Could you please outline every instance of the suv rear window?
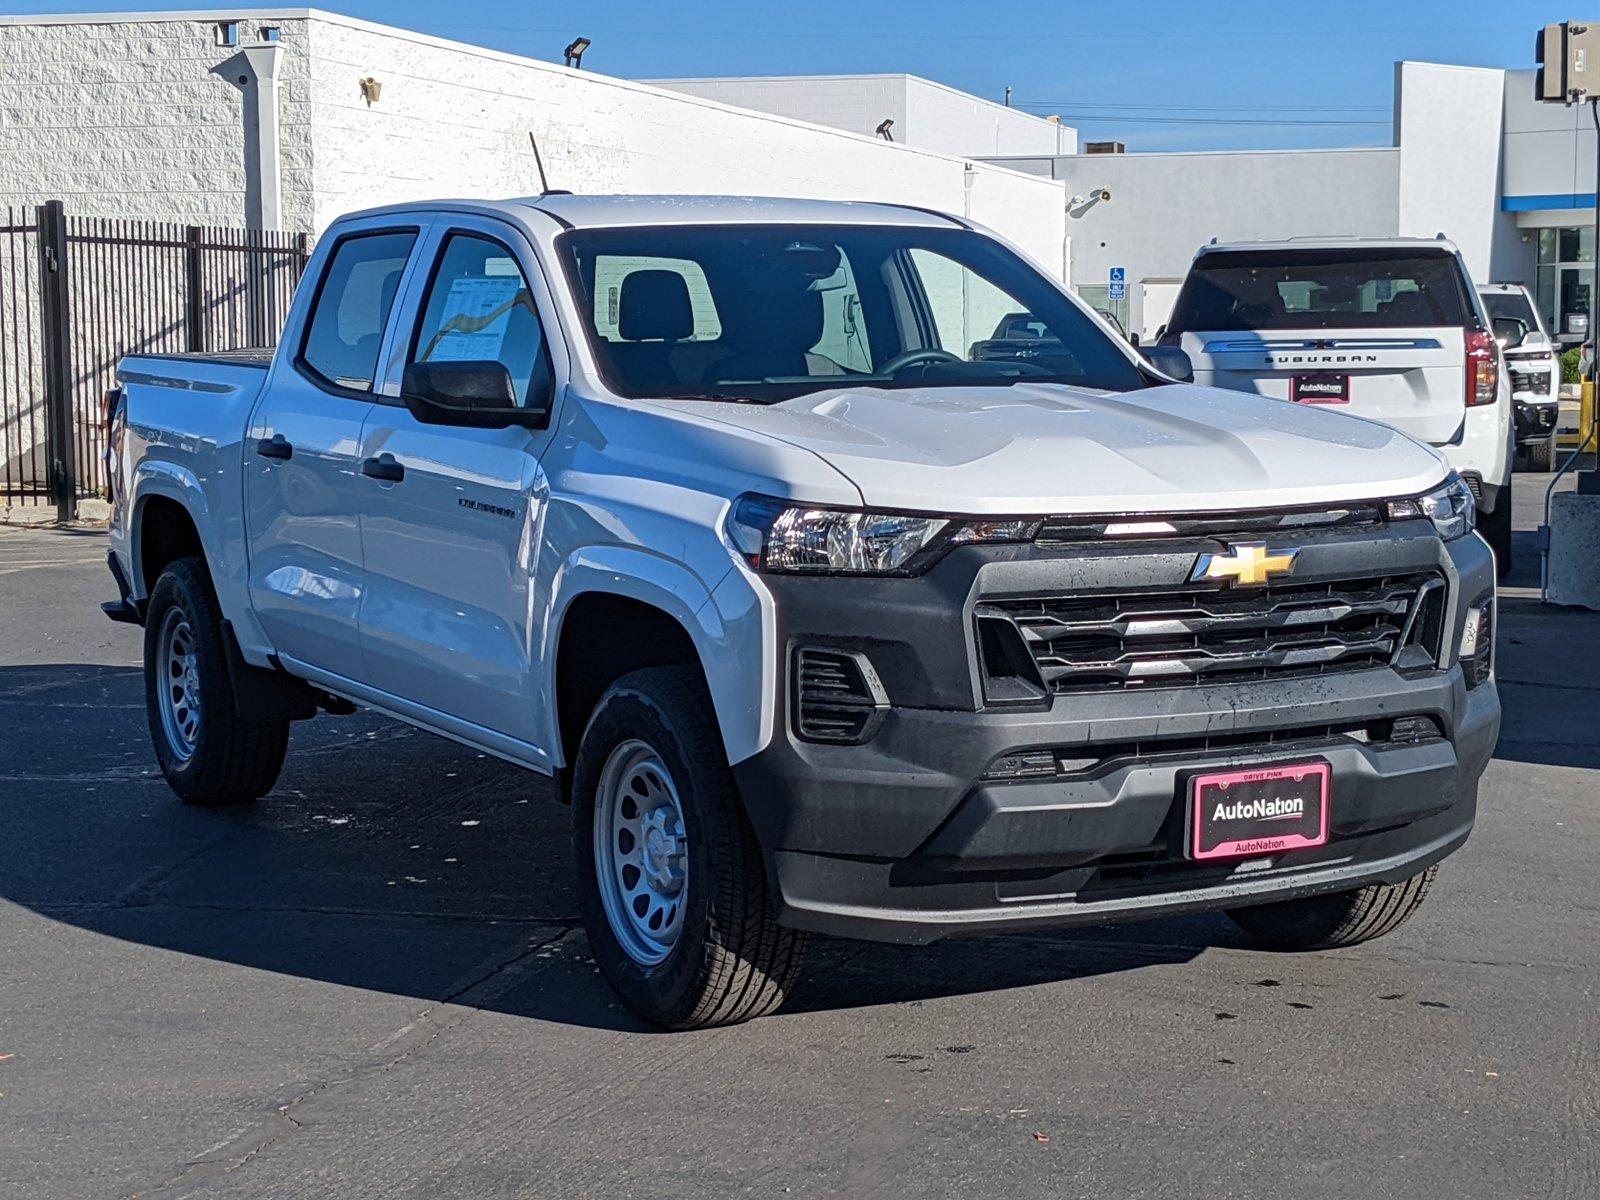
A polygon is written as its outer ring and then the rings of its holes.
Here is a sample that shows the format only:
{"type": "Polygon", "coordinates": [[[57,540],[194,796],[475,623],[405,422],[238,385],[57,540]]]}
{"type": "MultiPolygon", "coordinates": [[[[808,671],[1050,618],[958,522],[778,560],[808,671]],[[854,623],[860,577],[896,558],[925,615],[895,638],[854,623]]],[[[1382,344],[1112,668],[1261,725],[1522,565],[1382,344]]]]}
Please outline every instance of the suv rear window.
{"type": "Polygon", "coordinates": [[[1456,258],[1444,251],[1362,249],[1241,251],[1206,254],[1196,261],[1175,305],[1169,332],[1202,331],[1230,332],[1317,329],[1384,329],[1426,326],[1463,326],[1474,322],[1456,258]]]}

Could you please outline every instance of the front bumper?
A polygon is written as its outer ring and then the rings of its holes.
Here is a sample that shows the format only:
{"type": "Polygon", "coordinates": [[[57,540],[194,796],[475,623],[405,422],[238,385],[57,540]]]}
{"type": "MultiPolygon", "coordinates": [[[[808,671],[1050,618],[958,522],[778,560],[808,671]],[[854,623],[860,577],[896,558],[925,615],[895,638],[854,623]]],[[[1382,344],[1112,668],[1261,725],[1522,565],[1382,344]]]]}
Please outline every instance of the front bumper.
{"type": "MultiPolygon", "coordinates": [[[[791,926],[847,936],[916,943],[961,933],[1076,924],[1245,905],[1404,879],[1448,854],[1466,839],[1474,821],[1478,781],[1497,739],[1501,711],[1492,681],[1469,690],[1459,667],[1406,675],[1388,667],[1281,680],[1056,696],[1038,712],[981,707],[970,638],[961,627],[975,595],[1002,577],[1039,572],[1040,562],[984,562],[945,566],[916,581],[795,581],[775,584],[783,648],[827,642],[868,656],[892,702],[866,745],[822,745],[797,739],[780,702],[782,730],[768,748],[734,768],[753,825],[764,846],[783,921],[791,926]],[[1182,853],[1187,775],[1194,770],[1321,758],[1332,766],[1331,838],[1327,846],[1220,865],[1192,863],[1182,853]],[[1045,746],[1083,767],[1038,781],[986,779],[988,767],[1004,755],[1045,746]],[[1411,716],[1431,718],[1439,735],[1419,741],[1385,740],[1390,721],[1411,716]]],[[[1429,538],[1436,564],[1449,581],[1448,644],[1454,647],[1468,602],[1492,592],[1492,555],[1477,537],[1444,546],[1429,538]]],[[[1095,560],[1076,558],[1049,565],[1083,584],[1095,560]]],[[[1105,570],[1127,571],[1123,556],[1099,559],[1105,570]]],[[[1413,556],[1430,552],[1419,543],[1400,550],[1413,556]]]]}

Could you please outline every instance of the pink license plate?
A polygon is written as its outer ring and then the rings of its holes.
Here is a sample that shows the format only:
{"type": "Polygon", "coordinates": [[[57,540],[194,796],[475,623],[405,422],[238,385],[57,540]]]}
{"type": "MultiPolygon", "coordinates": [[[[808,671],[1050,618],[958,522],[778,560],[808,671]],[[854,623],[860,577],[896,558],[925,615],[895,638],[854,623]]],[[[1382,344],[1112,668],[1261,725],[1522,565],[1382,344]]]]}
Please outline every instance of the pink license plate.
{"type": "Polygon", "coordinates": [[[1190,855],[1201,860],[1272,854],[1326,844],[1329,835],[1328,811],[1331,771],[1327,762],[1308,762],[1198,775],[1191,779],[1190,855]]]}

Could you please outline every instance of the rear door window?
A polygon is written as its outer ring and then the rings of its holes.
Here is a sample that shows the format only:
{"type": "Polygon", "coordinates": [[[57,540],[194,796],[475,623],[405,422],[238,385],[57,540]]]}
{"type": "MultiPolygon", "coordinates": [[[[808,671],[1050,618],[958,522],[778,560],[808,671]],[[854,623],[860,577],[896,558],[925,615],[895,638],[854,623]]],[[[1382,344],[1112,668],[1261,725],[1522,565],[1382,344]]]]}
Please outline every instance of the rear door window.
{"type": "Polygon", "coordinates": [[[1455,257],[1447,252],[1353,248],[1333,250],[1283,250],[1206,253],[1195,264],[1176,304],[1169,332],[1202,331],[1227,332],[1320,329],[1360,330],[1469,325],[1474,319],[1455,257]]]}
{"type": "Polygon", "coordinates": [[[401,278],[417,236],[414,230],[352,234],[338,242],[327,263],[302,345],[301,361],[320,381],[333,387],[360,392],[371,392],[384,335],[401,278]]]}

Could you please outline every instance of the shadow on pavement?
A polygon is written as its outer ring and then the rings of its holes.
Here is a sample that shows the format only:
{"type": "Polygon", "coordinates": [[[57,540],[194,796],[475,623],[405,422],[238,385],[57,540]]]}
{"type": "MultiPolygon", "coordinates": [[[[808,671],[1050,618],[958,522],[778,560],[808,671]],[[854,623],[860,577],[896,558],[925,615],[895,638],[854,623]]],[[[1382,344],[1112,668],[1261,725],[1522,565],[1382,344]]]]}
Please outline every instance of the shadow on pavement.
{"type": "MultiPolygon", "coordinates": [[[[581,1026],[641,1029],[615,1002],[587,957],[570,876],[567,815],[542,779],[465,748],[366,713],[295,725],[286,770],[272,793],[254,806],[221,812],[188,808],[176,801],[156,771],[145,720],[141,674],[136,668],[51,664],[0,668],[0,803],[11,853],[0,860],[0,897],[76,927],[166,950],[354,987],[465,1004],[581,1026]],[[483,981],[520,962],[514,986],[485,990],[483,981]]],[[[1209,945],[1243,943],[1226,920],[1214,916],[1104,929],[956,941],[922,949],[817,940],[789,1011],[801,1012],[917,1001],[1124,971],[1192,958],[1209,945]]]]}

